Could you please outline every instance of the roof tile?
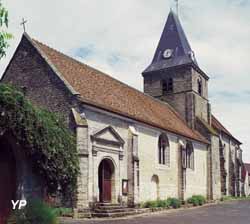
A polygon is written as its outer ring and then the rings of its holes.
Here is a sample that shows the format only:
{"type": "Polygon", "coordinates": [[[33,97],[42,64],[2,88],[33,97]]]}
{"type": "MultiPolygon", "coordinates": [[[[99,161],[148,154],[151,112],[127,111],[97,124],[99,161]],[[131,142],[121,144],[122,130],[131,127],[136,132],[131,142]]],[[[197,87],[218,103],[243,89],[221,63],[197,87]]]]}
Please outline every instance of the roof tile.
{"type": "Polygon", "coordinates": [[[185,122],[176,111],[167,104],[159,101],[115,79],[110,76],[76,60],[57,51],[35,40],[32,40],[35,47],[36,47],[45,54],[47,58],[56,68],[77,93],[79,92],[81,100],[86,103],[136,120],[159,128],[164,129],[169,131],[204,143],[208,143],[206,139],[197,132],[189,128],[185,122]]]}
{"type": "Polygon", "coordinates": [[[212,127],[216,129],[225,133],[226,134],[230,137],[237,141],[237,142],[241,144],[241,142],[234,137],[221,123],[213,114],[212,117],[212,127]]]}

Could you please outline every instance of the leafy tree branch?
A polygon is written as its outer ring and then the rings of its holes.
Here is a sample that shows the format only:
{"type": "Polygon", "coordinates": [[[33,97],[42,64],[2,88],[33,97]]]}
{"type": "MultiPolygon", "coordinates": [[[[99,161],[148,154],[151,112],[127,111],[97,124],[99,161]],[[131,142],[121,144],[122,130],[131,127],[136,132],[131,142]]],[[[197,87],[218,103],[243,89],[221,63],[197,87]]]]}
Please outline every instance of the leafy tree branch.
{"type": "Polygon", "coordinates": [[[6,50],[9,46],[8,41],[9,40],[13,38],[12,34],[8,33],[6,30],[8,27],[9,20],[8,19],[8,13],[7,9],[3,6],[1,0],[0,2],[0,59],[6,55],[6,50]]]}

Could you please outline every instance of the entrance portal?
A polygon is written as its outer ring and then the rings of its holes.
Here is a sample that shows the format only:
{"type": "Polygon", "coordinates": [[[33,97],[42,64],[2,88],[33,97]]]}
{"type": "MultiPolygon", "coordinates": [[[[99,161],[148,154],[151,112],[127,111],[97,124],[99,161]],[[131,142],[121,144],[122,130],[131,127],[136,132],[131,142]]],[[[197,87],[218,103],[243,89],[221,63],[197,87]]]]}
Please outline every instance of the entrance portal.
{"type": "Polygon", "coordinates": [[[11,205],[11,200],[15,200],[16,188],[16,162],[14,156],[12,152],[12,149],[8,142],[3,139],[5,138],[1,138],[0,141],[0,224],[5,224],[7,219],[10,214],[12,203],[11,205]]]}
{"type": "Polygon", "coordinates": [[[107,159],[105,159],[100,163],[98,172],[99,178],[99,196],[100,202],[111,202],[112,200],[112,193],[114,190],[114,166],[111,160],[107,159]]]}

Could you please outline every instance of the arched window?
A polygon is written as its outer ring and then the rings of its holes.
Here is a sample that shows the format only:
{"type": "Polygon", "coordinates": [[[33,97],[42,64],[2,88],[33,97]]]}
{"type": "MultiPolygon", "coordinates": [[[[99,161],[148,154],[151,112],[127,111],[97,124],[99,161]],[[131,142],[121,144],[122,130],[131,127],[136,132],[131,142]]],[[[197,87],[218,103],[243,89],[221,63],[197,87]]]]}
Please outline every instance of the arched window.
{"type": "Polygon", "coordinates": [[[194,150],[192,142],[187,142],[186,148],[187,158],[187,168],[193,169],[194,171],[194,150]]]}
{"type": "Polygon", "coordinates": [[[170,152],[169,141],[166,135],[165,134],[161,134],[159,138],[158,147],[158,160],[159,164],[163,164],[169,166],[170,166],[170,152]]]}
{"type": "Polygon", "coordinates": [[[199,96],[200,94],[202,97],[202,81],[200,77],[197,81],[198,89],[199,96]]]}
{"type": "Polygon", "coordinates": [[[224,145],[220,139],[219,141],[219,145],[220,157],[223,158],[225,157],[225,143],[224,145]]]}

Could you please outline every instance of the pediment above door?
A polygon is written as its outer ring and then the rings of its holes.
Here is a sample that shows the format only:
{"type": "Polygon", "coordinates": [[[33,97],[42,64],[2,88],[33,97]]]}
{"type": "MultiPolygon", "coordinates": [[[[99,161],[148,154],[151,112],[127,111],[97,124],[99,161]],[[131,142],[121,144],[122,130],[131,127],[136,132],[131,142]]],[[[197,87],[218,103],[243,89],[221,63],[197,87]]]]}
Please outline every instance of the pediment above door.
{"type": "Polygon", "coordinates": [[[98,144],[110,145],[122,147],[123,146],[125,142],[124,141],[118,133],[113,127],[109,126],[99,131],[91,136],[92,140],[98,144]]]}

